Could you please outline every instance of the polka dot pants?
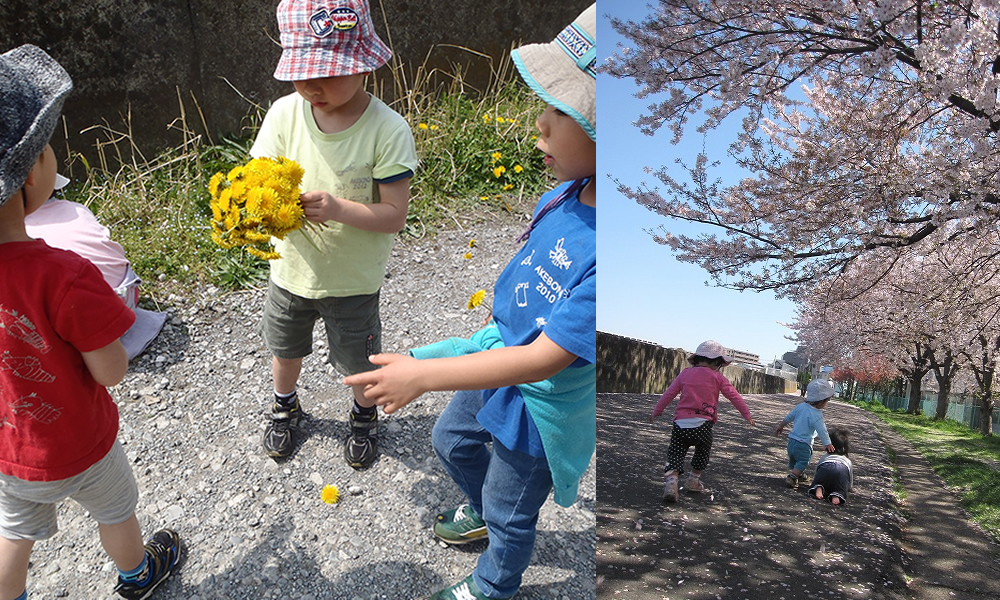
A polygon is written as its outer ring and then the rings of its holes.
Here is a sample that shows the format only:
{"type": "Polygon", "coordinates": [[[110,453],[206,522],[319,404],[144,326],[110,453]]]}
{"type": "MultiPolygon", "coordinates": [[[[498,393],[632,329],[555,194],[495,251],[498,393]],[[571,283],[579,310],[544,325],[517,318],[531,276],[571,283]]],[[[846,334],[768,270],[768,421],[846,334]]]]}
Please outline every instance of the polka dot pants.
{"type": "Polygon", "coordinates": [[[667,453],[667,462],[664,470],[668,472],[675,471],[682,472],[684,460],[690,447],[694,445],[695,451],[691,463],[692,470],[701,471],[708,465],[713,438],[712,430],[714,423],[707,421],[697,428],[681,428],[675,422],[674,424],[667,453]]]}

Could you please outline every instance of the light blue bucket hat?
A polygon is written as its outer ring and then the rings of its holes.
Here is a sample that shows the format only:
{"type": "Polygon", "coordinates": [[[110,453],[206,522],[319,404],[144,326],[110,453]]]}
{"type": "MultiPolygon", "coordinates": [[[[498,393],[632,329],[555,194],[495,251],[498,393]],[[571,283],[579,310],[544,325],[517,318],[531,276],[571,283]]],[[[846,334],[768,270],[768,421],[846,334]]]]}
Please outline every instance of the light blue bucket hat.
{"type": "Polygon", "coordinates": [[[529,87],[548,104],[573,117],[592,140],[596,141],[596,2],[586,9],[550,43],[525,45],[511,51],[513,62],[529,87]]]}
{"type": "Polygon", "coordinates": [[[71,78],[59,64],[40,48],[32,45],[23,45],[0,55],[0,206],[23,186],[33,166],[50,140],[59,119],[64,99],[72,88],[71,78]]]}

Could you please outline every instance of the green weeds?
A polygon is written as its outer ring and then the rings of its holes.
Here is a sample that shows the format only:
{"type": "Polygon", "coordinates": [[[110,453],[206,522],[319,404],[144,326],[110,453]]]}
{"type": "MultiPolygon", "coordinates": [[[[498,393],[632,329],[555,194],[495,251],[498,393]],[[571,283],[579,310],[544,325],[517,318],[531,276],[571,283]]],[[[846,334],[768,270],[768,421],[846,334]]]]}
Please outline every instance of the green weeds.
{"type": "Polygon", "coordinates": [[[959,423],[947,420],[937,421],[924,416],[886,411],[878,415],[908,441],[928,460],[934,470],[959,497],[963,507],[976,522],[995,540],[1000,540],[1000,439],[994,436],[985,437],[959,423]]]}

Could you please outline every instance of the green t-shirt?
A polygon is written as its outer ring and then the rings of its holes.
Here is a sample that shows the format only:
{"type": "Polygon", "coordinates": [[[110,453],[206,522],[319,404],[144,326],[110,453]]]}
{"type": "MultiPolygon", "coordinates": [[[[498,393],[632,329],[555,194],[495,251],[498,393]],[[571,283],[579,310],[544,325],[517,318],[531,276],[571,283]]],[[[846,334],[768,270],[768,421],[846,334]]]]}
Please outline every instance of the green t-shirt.
{"type": "MultiPolygon", "coordinates": [[[[301,191],[323,190],[336,197],[363,203],[379,203],[378,181],[394,181],[401,175],[412,174],[418,163],[413,135],[406,121],[377,98],[372,97],[367,109],[356,123],[343,132],[327,134],[320,131],[312,115],[310,104],[296,92],[277,100],[268,111],[251,151],[253,157],[286,157],[297,161],[304,169],[301,191]]],[[[296,295],[307,298],[339,297],[373,294],[380,289],[395,235],[367,231],[330,220],[325,229],[303,228],[287,235],[284,240],[271,240],[282,258],[271,261],[271,279],[277,285],[296,295]]]]}

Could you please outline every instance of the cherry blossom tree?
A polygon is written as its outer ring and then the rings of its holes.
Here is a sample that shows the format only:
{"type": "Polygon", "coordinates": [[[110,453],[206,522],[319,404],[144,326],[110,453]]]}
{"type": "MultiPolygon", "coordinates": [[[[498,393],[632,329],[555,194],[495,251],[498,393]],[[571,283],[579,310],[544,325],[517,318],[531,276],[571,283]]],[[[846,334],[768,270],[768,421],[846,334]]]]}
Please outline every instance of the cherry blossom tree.
{"type": "Polygon", "coordinates": [[[713,157],[699,155],[679,172],[667,166],[649,170],[660,185],[617,183],[620,192],[659,215],[716,228],[719,234],[677,235],[664,226],[652,231],[655,240],[672,248],[680,259],[703,266],[718,286],[793,294],[804,283],[844,273],[857,259],[874,254],[884,266],[911,254],[951,244],[965,234],[993,227],[1000,215],[1000,153],[997,146],[1000,118],[997,95],[1000,84],[1000,8],[996,2],[915,0],[759,0],[753,3],[662,0],[640,21],[612,19],[611,24],[627,41],[602,65],[603,73],[637,82],[636,96],[652,102],[635,125],[649,136],[667,128],[675,142],[693,127],[708,136],[726,118],[742,118],[742,130],[728,152],[751,174],[735,185],[724,185],[712,172],[713,157]]]}

